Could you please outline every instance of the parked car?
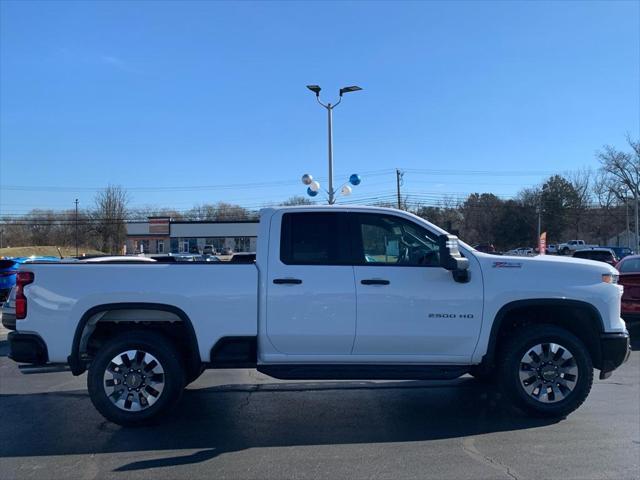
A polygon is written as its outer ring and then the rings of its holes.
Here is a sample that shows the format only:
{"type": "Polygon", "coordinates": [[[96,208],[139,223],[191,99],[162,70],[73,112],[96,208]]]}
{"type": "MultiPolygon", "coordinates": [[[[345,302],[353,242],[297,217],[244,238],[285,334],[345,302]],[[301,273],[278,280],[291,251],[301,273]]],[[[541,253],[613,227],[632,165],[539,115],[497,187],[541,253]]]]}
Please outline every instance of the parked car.
{"type": "Polygon", "coordinates": [[[628,323],[636,323],[640,322],[640,255],[631,255],[624,258],[617,264],[617,268],[620,273],[619,282],[624,287],[621,304],[621,314],[623,319],[628,323]]]}
{"type": "Polygon", "coordinates": [[[7,329],[11,330],[15,330],[16,326],[15,307],[15,288],[16,287],[12,288],[6,301],[2,305],[2,325],[7,329]]]}
{"type": "Polygon", "coordinates": [[[93,257],[86,259],[78,260],[84,263],[137,263],[156,262],[153,258],[142,256],[137,255],[135,256],[99,256],[93,257]]]}
{"type": "Polygon", "coordinates": [[[187,268],[149,262],[142,264],[33,264],[20,266],[16,291],[16,330],[8,335],[10,358],[40,372],[67,369],[77,376],[87,371],[88,393],[94,405],[106,419],[124,425],[144,424],[173,409],[185,386],[197,378],[204,368],[252,368],[279,379],[452,379],[468,373],[500,382],[506,398],[532,414],[562,418],[578,408],[588,396],[596,367],[604,379],[629,358],[629,336],[620,314],[618,271],[606,264],[575,259],[495,257],[475,250],[424,219],[400,210],[349,205],[267,208],[260,211],[257,264],[195,264],[187,268]]]}
{"type": "Polygon", "coordinates": [[[556,244],[550,244],[546,246],[546,253],[549,254],[556,254],[558,253],[558,249],[556,244]]]}
{"type": "Polygon", "coordinates": [[[242,253],[234,253],[228,262],[232,263],[255,263],[256,259],[256,253],[240,252],[242,253]]]}
{"type": "Polygon", "coordinates": [[[559,244],[557,247],[558,253],[564,255],[568,255],[573,252],[587,248],[598,247],[598,245],[586,244],[585,240],[571,240],[567,242],[559,244]]]}
{"type": "Polygon", "coordinates": [[[582,249],[574,252],[572,257],[577,258],[586,259],[604,262],[610,265],[615,267],[618,263],[618,259],[612,249],[600,247],[590,247],[592,248],[582,249]]]}
{"type": "Polygon", "coordinates": [[[0,301],[4,301],[8,296],[16,281],[16,275],[19,263],[16,259],[0,259],[0,301]]]}
{"type": "Polygon", "coordinates": [[[532,248],[525,247],[521,247],[506,252],[505,255],[522,256],[529,256],[533,255],[534,251],[532,248]]]}
{"type": "Polygon", "coordinates": [[[16,283],[16,274],[20,264],[37,261],[40,262],[58,262],[61,260],[57,257],[41,256],[33,256],[29,257],[21,257],[0,259],[0,302],[3,302],[8,296],[11,290],[16,283]]]}
{"type": "Polygon", "coordinates": [[[485,253],[495,253],[496,251],[495,247],[493,244],[489,243],[480,243],[482,244],[477,244],[472,247],[478,251],[485,253]]]}
{"type": "Polygon", "coordinates": [[[613,246],[605,247],[605,248],[609,248],[614,251],[614,252],[619,260],[621,260],[626,257],[635,253],[631,248],[627,247],[613,246]]]}
{"type": "Polygon", "coordinates": [[[213,245],[205,245],[203,248],[202,254],[205,255],[216,255],[217,253],[213,245]]]}
{"type": "Polygon", "coordinates": [[[204,255],[184,253],[171,253],[169,254],[160,254],[152,255],[148,258],[150,258],[157,262],[162,263],[172,263],[195,262],[219,262],[220,260],[217,256],[211,255],[204,255]]]}

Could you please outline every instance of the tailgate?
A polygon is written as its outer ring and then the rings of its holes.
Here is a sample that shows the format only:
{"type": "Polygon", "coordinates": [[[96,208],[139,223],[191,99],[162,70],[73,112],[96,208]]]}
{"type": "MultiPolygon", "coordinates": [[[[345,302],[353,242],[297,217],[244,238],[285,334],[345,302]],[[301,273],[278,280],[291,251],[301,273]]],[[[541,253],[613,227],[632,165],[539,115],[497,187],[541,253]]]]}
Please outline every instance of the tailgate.
{"type": "Polygon", "coordinates": [[[619,284],[624,285],[623,301],[636,301],[640,302],[640,273],[624,273],[620,275],[619,280],[619,284]]]}

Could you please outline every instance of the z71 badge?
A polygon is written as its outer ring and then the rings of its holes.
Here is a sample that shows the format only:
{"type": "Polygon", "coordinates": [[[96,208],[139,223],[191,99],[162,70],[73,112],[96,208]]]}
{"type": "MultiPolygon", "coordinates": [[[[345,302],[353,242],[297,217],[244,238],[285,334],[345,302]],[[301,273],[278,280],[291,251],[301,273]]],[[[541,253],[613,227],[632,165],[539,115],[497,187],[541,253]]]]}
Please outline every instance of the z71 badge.
{"type": "Polygon", "coordinates": [[[522,263],[520,262],[499,261],[498,261],[494,262],[493,261],[492,267],[495,268],[522,268],[522,263]]]}

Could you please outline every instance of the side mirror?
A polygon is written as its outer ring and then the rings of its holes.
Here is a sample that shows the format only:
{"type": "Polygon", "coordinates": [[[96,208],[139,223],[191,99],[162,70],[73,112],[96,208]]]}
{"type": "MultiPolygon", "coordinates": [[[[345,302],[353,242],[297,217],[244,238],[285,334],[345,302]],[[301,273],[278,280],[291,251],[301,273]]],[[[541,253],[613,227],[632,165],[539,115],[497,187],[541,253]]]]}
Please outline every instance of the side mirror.
{"type": "Polygon", "coordinates": [[[468,272],[469,264],[468,259],[462,256],[458,247],[458,238],[453,235],[443,234],[438,237],[440,260],[440,266],[452,272],[455,281],[462,283],[468,282],[469,278],[468,272]]]}

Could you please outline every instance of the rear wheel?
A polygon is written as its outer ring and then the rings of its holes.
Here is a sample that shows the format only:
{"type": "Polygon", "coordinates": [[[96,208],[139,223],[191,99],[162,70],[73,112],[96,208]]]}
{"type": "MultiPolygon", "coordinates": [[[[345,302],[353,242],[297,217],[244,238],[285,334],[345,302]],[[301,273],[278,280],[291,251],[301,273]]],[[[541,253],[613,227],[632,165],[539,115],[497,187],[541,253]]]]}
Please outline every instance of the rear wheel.
{"type": "Polygon", "coordinates": [[[589,394],[593,380],[593,365],[589,354],[583,343],[571,333],[561,328],[551,325],[531,325],[521,329],[509,341],[503,352],[500,368],[500,375],[505,393],[516,405],[529,413],[552,417],[566,416],[580,406],[589,394]]]}
{"type": "Polygon", "coordinates": [[[94,405],[105,418],[120,425],[130,426],[148,423],[172,407],[179,399],[185,384],[184,369],[178,352],[168,339],[159,333],[143,331],[133,331],[120,334],[107,342],[97,354],[90,366],[87,379],[89,394],[94,405]]]}

